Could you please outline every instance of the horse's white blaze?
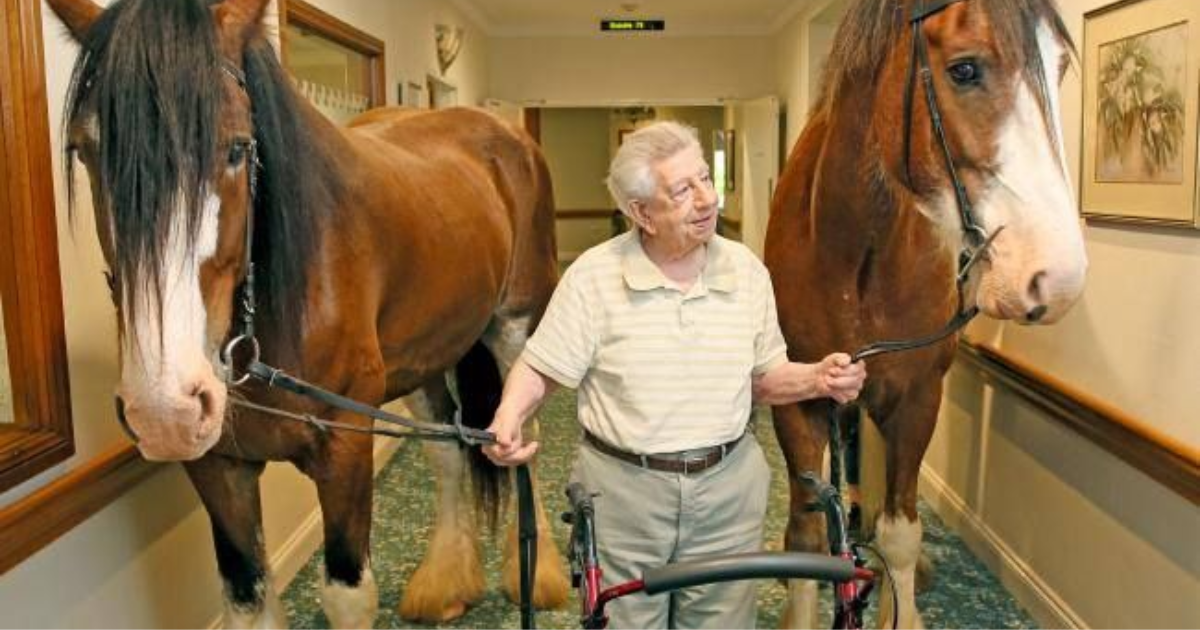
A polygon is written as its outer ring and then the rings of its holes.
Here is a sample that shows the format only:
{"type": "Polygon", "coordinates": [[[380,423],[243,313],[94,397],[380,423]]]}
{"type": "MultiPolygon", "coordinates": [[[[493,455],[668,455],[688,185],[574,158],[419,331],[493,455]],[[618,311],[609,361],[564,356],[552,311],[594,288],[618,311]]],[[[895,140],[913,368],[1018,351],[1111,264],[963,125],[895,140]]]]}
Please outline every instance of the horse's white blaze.
{"type": "MultiPolygon", "coordinates": [[[[922,528],[919,519],[909,520],[903,515],[892,517],[883,514],[877,521],[875,534],[877,546],[887,561],[891,580],[894,585],[899,612],[896,628],[922,628],[923,623],[915,604],[915,571],[920,555],[922,528]]],[[[892,627],[892,606],[891,590],[885,582],[877,591],[881,593],[879,605],[880,628],[892,627]]]]}
{"type": "Polygon", "coordinates": [[[286,614],[277,593],[264,581],[256,585],[256,590],[261,593],[262,607],[253,609],[233,603],[226,597],[224,601],[224,613],[223,628],[267,629],[286,628],[289,626],[286,614]]]}
{"type": "Polygon", "coordinates": [[[990,232],[1003,226],[1003,231],[993,244],[991,270],[983,279],[979,296],[980,305],[993,316],[1020,318],[1039,305],[1048,309],[1044,322],[1051,322],[1065,312],[1082,290],[1087,262],[1067,167],[1058,104],[1058,62],[1065,50],[1048,24],[1043,22],[1039,27],[1037,35],[1052,117],[1047,121],[1029,84],[1019,78],[1014,105],[998,136],[996,173],[977,205],[986,229],[990,232]]]}
{"type": "Polygon", "coordinates": [[[197,457],[209,448],[219,436],[220,417],[206,417],[198,394],[203,390],[222,409],[224,392],[207,357],[205,345],[207,317],[200,285],[200,267],[214,254],[217,245],[220,199],[213,194],[204,200],[197,241],[189,251],[185,213],[180,209],[170,230],[163,262],[163,291],[160,318],[147,308],[138,308],[138,317],[125,320],[121,382],[117,391],[125,402],[128,421],[139,438],[139,447],[148,459],[187,459],[197,457]]]}
{"type": "Polygon", "coordinates": [[[376,617],[378,606],[378,591],[376,582],[369,564],[365,564],[363,569],[359,584],[353,587],[336,581],[326,580],[321,589],[321,605],[332,628],[372,628],[376,617]]]}

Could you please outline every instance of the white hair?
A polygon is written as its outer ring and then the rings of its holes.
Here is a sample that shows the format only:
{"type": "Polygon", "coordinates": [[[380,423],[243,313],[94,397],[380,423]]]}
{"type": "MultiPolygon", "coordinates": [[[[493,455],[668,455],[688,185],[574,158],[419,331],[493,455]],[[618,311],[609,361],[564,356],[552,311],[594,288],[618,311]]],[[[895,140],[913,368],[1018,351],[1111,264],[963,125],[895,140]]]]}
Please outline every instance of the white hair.
{"type": "Polygon", "coordinates": [[[629,205],[633,200],[646,201],[654,195],[657,185],[652,170],[654,165],[692,147],[702,152],[696,128],[673,121],[660,121],[642,128],[626,136],[611,162],[605,183],[621,211],[626,215],[630,215],[629,205]]]}

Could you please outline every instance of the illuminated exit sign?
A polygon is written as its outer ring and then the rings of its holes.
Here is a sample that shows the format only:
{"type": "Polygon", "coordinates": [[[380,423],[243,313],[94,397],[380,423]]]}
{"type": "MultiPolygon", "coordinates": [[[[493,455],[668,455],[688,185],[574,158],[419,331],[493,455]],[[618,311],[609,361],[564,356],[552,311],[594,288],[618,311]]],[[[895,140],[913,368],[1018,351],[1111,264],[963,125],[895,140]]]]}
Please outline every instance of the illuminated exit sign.
{"type": "Polygon", "coordinates": [[[665,20],[623,19],[625,20],[601,20],[600,26],[600,30],[604,32],[630,32],[661,31],[665,30],[665,20]]]}

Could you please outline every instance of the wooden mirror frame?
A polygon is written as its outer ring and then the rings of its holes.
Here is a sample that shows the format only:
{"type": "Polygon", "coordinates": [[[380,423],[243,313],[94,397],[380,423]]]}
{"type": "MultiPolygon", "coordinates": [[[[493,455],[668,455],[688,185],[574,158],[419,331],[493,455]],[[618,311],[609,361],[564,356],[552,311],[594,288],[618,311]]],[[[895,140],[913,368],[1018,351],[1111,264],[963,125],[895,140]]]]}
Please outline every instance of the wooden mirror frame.
{"type": "Polygon", "coordinates": [[[42,47],[42,26],[38,0],[0,0],[0,49],[16,53],[0,56],[0,156],[0,205],[8,209],[0,214],[0,288],[11,378],[15,423],[0,427],[0,493],[75,454],[74,447],[57,242],[53,178],[42,47]]]}

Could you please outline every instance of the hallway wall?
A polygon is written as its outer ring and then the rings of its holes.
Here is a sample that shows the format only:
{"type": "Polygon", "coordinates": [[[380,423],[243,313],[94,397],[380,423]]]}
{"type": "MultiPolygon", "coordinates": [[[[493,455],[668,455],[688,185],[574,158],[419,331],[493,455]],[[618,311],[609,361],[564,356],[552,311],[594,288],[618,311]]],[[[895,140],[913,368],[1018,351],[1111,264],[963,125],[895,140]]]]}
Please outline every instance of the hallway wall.
{"type": "Polygon", "coordinates": [[[491,42],[492,67],[490,88],[493,96],[515,102],[536,105],[691,104],[716,104],[720,98],[752,98],[773,93],[771,45],[767,37],[674,37],[650,34],[571,38],[551,37],[496,37],[491,42]]]}

